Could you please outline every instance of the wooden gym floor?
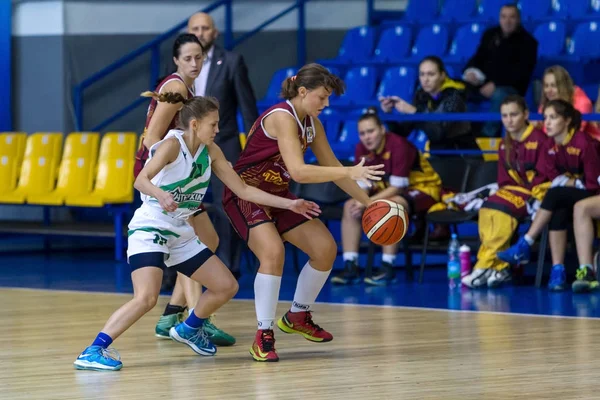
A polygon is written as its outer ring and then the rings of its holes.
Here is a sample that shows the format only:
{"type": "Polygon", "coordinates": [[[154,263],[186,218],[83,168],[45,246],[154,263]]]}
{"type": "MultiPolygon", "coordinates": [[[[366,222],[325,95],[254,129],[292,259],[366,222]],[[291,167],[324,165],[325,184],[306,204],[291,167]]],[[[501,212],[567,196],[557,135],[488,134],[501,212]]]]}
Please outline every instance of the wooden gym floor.
{"type": "MultiPolygon", "coordinates": [[[[198,357],[186,346],[153,337],[154,325],[168,299],[162,296],[159,305],[113,344],[120,353],[125,367],[119,372],[76,371],[72,364],[76,357],[93,339],[109,315],[132,295],[0,288],[0,325],[0,399],[172,399],[446,399],[599,399],[598,341],[600,325],[599,319],[376,306],[316,304],[315,320],[334,334],[335,340],[326,344],[313,344],[298,336],[276,332],[280,363],[256,363],[247,352],[255,333],[254,303],[248,300],[233,300],[218,313],[217,324],[238,338],[236,346],[219,349],[216,357],[198,357]]],[[[290,304],[281,302],[278,311],[280,316],[290,304]]]]}

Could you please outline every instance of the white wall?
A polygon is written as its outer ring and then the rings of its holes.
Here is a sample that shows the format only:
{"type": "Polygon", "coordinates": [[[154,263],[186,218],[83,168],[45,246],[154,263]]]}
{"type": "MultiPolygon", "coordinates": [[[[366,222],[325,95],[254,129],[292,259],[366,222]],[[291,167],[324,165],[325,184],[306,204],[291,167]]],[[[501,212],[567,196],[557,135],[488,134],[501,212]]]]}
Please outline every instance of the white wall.
{"type": "MultiPolygon", "coordinates": [[[[21,36],[111,34],[156,34],[164,32],[183,20],[193,13],[211,4],[212,0],[207,1],[171,0],[164,1],[148,0],[28,0],[14,2],[13,19],[13,36],[21,36]]],[[[366,23],[366,0],[310,0],[306,6],[307,29],[345,29],[366,23]]],[[[292,0],[234,0],[233,17],[234,31],[247,31],[293,4],[292,0]]],[[[292,12],[267,28],[269,30],[296,30],[296,13],[292,12]]],[[[377,9],[403,9],[407,0],[386,0],[376,2],[377,9]]],[[[212,13],[217,25],[222,28],[224,24],[224,8],[220,7],[212,13]]]]}

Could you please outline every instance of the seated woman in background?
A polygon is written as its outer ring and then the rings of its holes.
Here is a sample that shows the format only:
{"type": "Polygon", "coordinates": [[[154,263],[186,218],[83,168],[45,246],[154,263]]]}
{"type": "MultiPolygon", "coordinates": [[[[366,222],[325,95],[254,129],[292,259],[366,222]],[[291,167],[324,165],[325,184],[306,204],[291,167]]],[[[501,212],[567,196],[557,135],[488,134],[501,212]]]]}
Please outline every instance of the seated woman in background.
{"type": "MultiPolygon", "coordinates": [[[[549,239],[553,265],[549,285],[550,290],[564,290],[566,280],[564,262],[567,240],[567,230],[571,224],[574,205],[580,201],[599,193],[600,187],[598,180],[600,175],[600,143],[580,130],[581,114],[568,102],[560,99],[547,102],[544,111],[545,125],[548,136],[554,140],[555,144],[550,150],[549,155],[555,170],[550,176],[557,176],[552,181],[551,187],[545,196],[528,232],[514,245],[507,250],[497,254],[498,258],[509,263],[526,263],[530,257],[531,246],[547,225],[549,226],[549,239]]],[[[578,290],[583,287],[598,287],[595,275],[591,273],[584,276],[578,275],[578,280],[585,279],[588,284],[573,283],[573,289],[578,290]]]]}
{"type": "MultiPolygon", "coordinates": [[[[593,106],[592,102],[586,94],[580,87],[576,86],[567,70],[560,66],[556,65],[548,68],[544,71],[542,96],[538,112],[542,113],[547,103],[552,100],[561,99],[572,104],[576,110],[583,114],[588,114],[593,112],[593,106]]],[[[600,130],[596,124],[589,124],[583,120],[580,129],[595,138],[600,138],[600,130]]],[[[536,127],[546,132],[544,123],[540,121],[536,125],[536,127]]]]}
{"type": "MultiPolygon", "coordinates": [[[[419,65],[419,81],[420,85],[415,94],[412,104],[396,96],[383,97],[379,99],[381,108],[386,114],[394,109],[401,114],[428,113],[443,113],[466,112],[465,93],[465,84],[448,78],[443,61],[439,58],[432,55],[423,59],[419,65]]],[[[453,122],[441,121],[432,121],[428,122],[416,121],[415,122],[397,123],[391,122],[387,124],[390,131],[401,136],[407,136],[414,130],[421,130],[427,135],[430,150],[440,150],[479,149],[471,130],[471,124],[466,121],[453,122]]]]}
{"type": "Polygon", "coordinates": [[[506,134],[500,145],[498,152],[498,191],[484,202],[479,212],[479,220],[478,224],[481,243],[478,253],[478,260],[472,272],[462,279],[462,283],[470,288],[496,287],[511,280],[509,264],[496,258],[496,252],[507,249],[518,225],[528,214],[528,205],[535,201],[541,201],[550,184],[552,169],[548,164],[552,162],[549,158],[548,152],[555,142],[528,122],[529,114],[524,98],[517,95],[510,95],[503,101],[500,110],[506,134]]]}
{"type": "MultiPolygon", "coordinates": [[[[374,109],[371,109],[359,119],[358,126],[360,141],[356,146],[355,155],[356,163],[365,158],[365,166],[383,164],[385,175],[381,181],[372,182],[373,186],[369,189],[365,184],[360,184],[363,189],[368,191],[371,200],[387,199],[402,205],[410,215],[423,215],[440,199],[441,179],[421,153],[405,138],[387,132],[374,109]]],[[[358,268],[358,254],[362,230],[361,219],[366,206],[353,199],[345,202],[341,227],[343,247],[344,270],[332,278],[332,283],[341,284],[357,283],[361,280],[358,268]]],[[[383,247],[382,265],[380,270],[365,278],[366,283],[374,285],[385,285],[395,280],[395,273],[393,267],[397,251],[397,244],[383,247]]]]}

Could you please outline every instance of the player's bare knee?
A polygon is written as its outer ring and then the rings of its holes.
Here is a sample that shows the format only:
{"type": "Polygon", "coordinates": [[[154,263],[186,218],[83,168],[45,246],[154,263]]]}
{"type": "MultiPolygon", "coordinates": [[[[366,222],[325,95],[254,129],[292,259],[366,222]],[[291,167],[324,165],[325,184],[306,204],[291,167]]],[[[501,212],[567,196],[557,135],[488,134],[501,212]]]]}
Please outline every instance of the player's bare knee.
{"type": "Polygon", "coordinates": [[[274,274],[281,273],[283,269],[285,254],[283,243],[279,242],[280,243],[274,243],[267,248],[261,250],[260,254],[257,254],[260,264],[260,269],[261,273],[269,273],[274,274]]]}
{"type": "Polygon", "coordinates": [[[590,207],[588,206],[588,202],[584,201],[581,201],[576,203],[573,209],[573,218],[576,220],[580,220],[588,217],[588,216],[590,212],[590,207]]]}
{"type": "Polygon", "coordinates": [[[321,270],[328,270],[332,268],[334,262],[337,255],[337,246],[335,242],[331,236],[327,238],[320,238],[313,247],[312,251],[309,255],[312,261],[311,265],[316,269],[321,270]]]}
{"type": "Polygon", "coordinates": [[[152,310],[156,305],[157,304],[158,296],[157,294],[147,293],[146,293],[135,296],[137,301],[144,310],[144,312],[148,312],[152,310]]]}
{"type": "Polygon", "coordinates": [[[237,281],[232,277],[229,281],[225,287],[223,291],[224,295],[226,295],[227,299],[228,300],[234,297],[236,293],[237,293],[239,289],[239,285],[237,281]]]}

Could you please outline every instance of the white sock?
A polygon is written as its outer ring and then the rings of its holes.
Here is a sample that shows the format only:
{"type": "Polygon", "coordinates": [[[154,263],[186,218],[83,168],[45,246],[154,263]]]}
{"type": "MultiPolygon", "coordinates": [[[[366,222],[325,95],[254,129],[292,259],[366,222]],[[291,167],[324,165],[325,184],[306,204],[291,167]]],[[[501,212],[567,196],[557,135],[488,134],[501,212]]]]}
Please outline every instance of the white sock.
{"type": "Polygon", "coordinates": [[[299,276],[293,302],[291,308],[291,312],[295,312],[310,311],[310,308],[315,301],[322,288],[330,275],[331,270],[325,271],[320,271],[315,269],[307,262],[303,268],[299,276]]]}
{"type": "Polygon", "coordinates": [[[344,252],[343,255],[343,260],[344,262],[349,261],[355,261],[358,259],[359,255],[357,252],[344,252]]]}
{"type": "Polygon", "coordinates": [[[524,234],[524,239],[531,247],[535,242],[535,240],[530,237],[530,236],[526,234],[525,236],[524,234]]]}
{"type": "Polygon", "coordinates": [[[273,329],[276,315],[276,311],[281,283],[282,278],[279,276],[257,273],[254,284],[255,300],[255,307],[259,330],[264,330],[273,329]]]}
{"type": "Polygon", "coordinates": [[[383,254],[382,257],[382,262],[385,263],[391,264],[393,267],[396,256],[395,254],[383,254]]]}

